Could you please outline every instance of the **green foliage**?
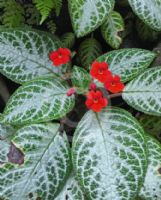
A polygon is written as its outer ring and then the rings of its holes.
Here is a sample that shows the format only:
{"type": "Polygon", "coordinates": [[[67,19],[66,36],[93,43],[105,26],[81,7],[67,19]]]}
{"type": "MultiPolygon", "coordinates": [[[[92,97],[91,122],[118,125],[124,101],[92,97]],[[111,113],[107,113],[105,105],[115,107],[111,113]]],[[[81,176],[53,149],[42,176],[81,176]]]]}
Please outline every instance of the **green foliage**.
{"type": "Polygon", "coordinates": [[[161,116],[161,67],[157,67],[155,68],[151,68],[146,70],[142,73],[135,79],[131,81],[131,82],[127,84],[123,92],[123,98],[129,105],[135,109],[150,115],[159,116],[161,116]]]}
{"type": "Polygon", "coordinates": [[[136,24],[136,29],[140,38],[143,40],[148,41],[153,41],[157,39],[158,39],[160,32],[153,30],[148,26],[141,21],[142,20],[137,19],[136,24]]]}
{"type": "Polygon", "coordinates": [[[139,74],[145,70],[152,62],[156,56],[156,54],[150,51],[142,49],[132,48],[124,48],[126,49],[113,50],[115,51],[108,52],[104,54],[97,58],[98,61],[106,61],[109,65],[110,70],[115,74],[119,75],[124,83],[125,82],[126,82],[133,79],[134,78],[139,74]]]}
{"type": "Polygon", "coordinates": [[[17,27],[21,26],[24,22],[24,10],[23,6],[19,4],[19,3],[14,0],[7,0],[5,1],[1,0],[0,3],[0,8],[3,9],[3,14],[1,16],[1,22],[5,27],[9,28],[13,27],[17,27]]]}
{"type": "Polygon", "coordinates": [[[28,25],[39,25],[40,17],[40,15],[38,11],[34,5],[32,4],[26,4],[24,5],[25,11],[25,20],[28,25]]]}
{"type": "Polygon", "coordinates": [[[153,135],[155,137],[161,142],[161,118],[159,117],[147,115],[142,115],[139,117],[139,121],[143,127],[146,133],[153,135]]]}
{"type": "Polygon", "coordinates": [[[118,49],[122,42],[122,37],[121,35],[125,28],[124,21],[121,15],[117,12],[114,11],[110,13],[105,21],[101,27],[102,36],[103,36],[105,40],[112,48],[117,49],[118,49]]]}
{"type": "Polygon", "coordinates": [[[144,0],[128,0],[129,3],[131,7],[137,16],[146,24],[154,30],[159,31],[161,31],[161,5],[160,0],[154,0],[150,1],[144,0]]]}
{"type": "MultiPolygon", "coordinates": [[[[29,1],[19,0],[0,0],[1,21],[0,38],[0,73],[11,80],[9,84],[13,81],[22,85],[14,91],[5,107],[0,103],[0,109],[4,111],[0,115],[0,200],[96,200],[161,200],[161,143],[145,133],[151,134],[161,141],[161,67],[154,67],[147,69],[151,64],[158,54],[150,50],[155,42],[141,44],[136,43],[141,40],[147,41],[159,39],[161,27],[161,0],[67,0],[33,0],[29,1]],[[104,62],[108,63],[108,68],[114,75],[118,75],[125,86],[124,90],[119,93],[113,94],[104,88],[103,84],[90,75],[89,71],[93,61],[104,62]],[[50,53],[61,48],[69,48],[71,52],[70,61],[65,64],[54,65],[54,59],[61,59],[63,64],[67,58],[67,51],[62,51],[62,56],[59,51],[51,58],[50,53]],[[104,104],[108,102],[107,107],[98,112],[86,111],[100,104],[104,104]],[[118,97],[119,103],[124,109],[112,106],[114,97],[118,97]],[[63,3],[68,3],[68,7],[64,8],[64,12],[58,17],[63,3]],[[140,37],[135,42],[136,28],[140,37]],[[89,34],[86,38],[76,40],[76,36],[82,37],[89,34]],[[138,109],[139,113],[134,118],[129,112],[135,114],[138,109]],[[67,22],[70,16],[73,29],[67,22]],[[32,29],[31,27],[43,30],[47,28],[48,32],[32,29]],[[116,1],[117,12],[113,10],[116,1]],[[45,23],[40,27],[40,21],[45,23]],[[59,38],[54,33],[60,33],[59,38]],[[116,49],[111,51],[109,46],[116,49]],[[138,45],[141,48],[133,48],[138,45]],[[124,47],[119,49],[120,45],[124,47]]],[[[95,66],[96,76],[103,76],[105,70],[108,74],[107,65],[103,67],[95,66]]],[[[120,87],[115,79],[111,83],[111,87],[120,87]]],[[[112,78],[104,77],[104,82],[112,78]]]]}
{"type": "Polygon", "coordinates": [[[79,183],[81,185],[89,199],[94,200],[98,199],[109,200],[122,199],[131,200],[136,197],[143,181],[146,169],[146,148],[144,135],[144,131],[137,121],[127,112],[121,109],[115,108],[108,108],[99,113],[95,113],[91,111],[87,112],[78,125],[74,135],[72,152],[73,154],[73,159],[74,167],[76,171],[79,183]]]}
{"type": "Polygon", "coordinates": [[[42,24],[50,14],[52,10],[55,10],[57,16],[58,14],[59,16],[62,5],[62,0],[33,0],[33,2],[34,2],[37,9],[40,13],[42,17],[41,18],[40,24],[42,24]]]}
{"type": "Polygon", "coordinates": [[[91,78],[88,72],[84,69],[80,67],[76,66],[74,66],[72,72],[71,78],[73,86],[76,87],[77,92],[81,94],[82,92],[82,94],[88,92],[90,81],[91,83],[91,78]]]}
{"type": "Polygon", "coordinates": [[[61,39],[61,41],[64,47],[71,49],[74,45],[75,43],[75,36],[72,32],[68,32],[68,33],[63,34],[60,39],[61,39]]]}
{"type": "Polygon", "coordinates": [[[13,95],[10,100],[7,104],[3,114],[3,119],[1,119],[2,123],[18,125],[23,125],[23,124],[43,122],[49,121],[54,119],[58,119],[65,116],[69,112],[73,109],[75,101],[74,96],[68,97],[66,94],[69,89],[67,83],[60,79],[53,76],[47,76],[35,79],[22,85],[13,95]]]}
{"type": "Polygon", "coordinates": [[[47,75],[53,73],[61,74],[62,70],[65,70],[66,66],[57,68],[53,66],[52,62],[49,59],[49,53],[55,50],[61,46],[61,42],[57,37],[53,35],[47,34],[45,32],[35,31],[25,28],[27,29],[12,29],[7,31],[5,30],[0,30],[0,52],[1,50],[0,59],[0,72],[2,73],[12,80],[19,83],[23,83],[33,79],[40,76],[47,75]],[[20,56],[21,53],[24,56],[20,56]]]}
{"type": "Polygon", "coordinates": [[[149,136],[147,136],[148,157],[148,167],[145,178],[143,186],[141,189],[139,196],[143,199],[141,200],[160,200],[161,194],[161,147],[160,143],[153,138],[149,136]]]}
{"type": "Polygon", "coordinates": [[[81,37],[91,32],[100,26],[105,20],[108,14],[113,10],[115,1],[113,0],[95,0],[97,1],[85,0],[81,1],[75,0],[70,0],[68,1],[69,7],[69,11],[71,18],[72,23],[73,25],[74,31],[77,37],[81,37]]]}
{"type": "Polygon", "coordinates": [[[47,22],[47,27],[50,33],[51,32],[53,34],[55,34],[56,30],[56,24],[52,21],[54,20],[49,20],[51,21],[47,22]]]}
{"type": "MultiPolygon", "coordinates": [[[[71,164],[70,155],[70,151],[68,142],[65,133],[60,136],[59,128],[59,124],[53,124],[49,123],[47,124],[34,124],[25,126],[19,129],[11,140],[15,145],[18,149],[20,149],[25,156],[24,163],[17,165],[11,162],[11,161],[4,164],[0,169],[0,177],[1,175],[0,184],[1,189],[0,192],[0,198],[7,200],[16,200],[18,197],[22,200],[28,200],[31,195],[35,199],[55,199],[56,195],[60,192],[61,187],[65,181],[70,171],[71,164]]],[[[14,152],[15,154],[15,158],[19,156],[14,152]]]]}
{"type": "Polygon", "coordinates": [[[102,48],[100,44],[96,39],[92,38],[88,38],[86,39],[81,43],[79,48],[78,50],[78,54],[80,61],[81,64],[84,68],[89,69],[90,69],[92,63],[96,58],[100,56],[102,52],[102,48]]]}

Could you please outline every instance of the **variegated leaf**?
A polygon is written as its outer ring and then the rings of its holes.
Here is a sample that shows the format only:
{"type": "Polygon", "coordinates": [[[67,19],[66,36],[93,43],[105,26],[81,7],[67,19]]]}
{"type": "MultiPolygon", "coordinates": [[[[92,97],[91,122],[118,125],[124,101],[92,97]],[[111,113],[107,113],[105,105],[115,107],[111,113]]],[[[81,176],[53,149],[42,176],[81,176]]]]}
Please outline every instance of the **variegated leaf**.
{"type": "Polygon", "coordinates": [[[80,60],[80,62],[84,68],[89,69],[90,69],[91,65],[95,60],[96,58],[102,54],[102,49],[101,45],[96,39],[92,38],[88,38],[86,39],[81,43],[78,51],[78,55],[80,60]]]}
{"type": "Polygon", "coordinates": [[[72,75],[71,77],[73,86],[76,87],[78,93],[84,93],[88,91],[89,85],[91,81],[91,78],[88,72],[84,69],[80,67],[74,66],[72,71],[72,75]]]}
{"type": "Polygon", "coordinates": [[[90,111],[83,117],[76,130],[73,142],[73,146],[72,153],[74,166],[78,180],[88,197],[92,200],[98,199],[115,200],[131,200],[135,198],[142,183],[144,178],[146,166],[146,157],[144,132],[138,122],[127,112],[121,109],[115,108],[108,108],[99,113],[95,113],[90,111]]]}
{"type": "Polygon", "coordinates": [[[56,200],[85,200],[84,194],[83,193],[75,178],[73,174],[72,174],[67,181],[64,187],[60,193],[55,199],[56,200]]]}
{"type": "Polygon", "coordinates": [[[0,122],[0,140],[4,140],[10,137],[11,136],[13,136],[11,135],[15,132],[15,128],[13,126],[2,124],[0,122]]]}
{"type": "Polygon", "coordinates": [[[93,1],[89,0],[68,0],[69,7],[69,11],[74,30],[77,36],[77,37],[81,37],[85,35],[86,35],[94,30],[102,24],[106,17],[112,10],[114,6],[114,0],[97,0],[93,1]]]}
{"type": "Polygon", "coordinates": [[[161,198],[161,144],[151,137],[147,135],[148,158],[148,167],[147,172],[145,178],[144,184],[140,192],[139,196],[140,196],[142,200],[160,200],[161,198]]]}
{"type": "Polygon", "coordinates": [[[134,78],[148,67],[156,56],[156,53],[146,50],[134,48],[128,48],[126,49],[121,49],[112,51],[105,54],[96,59],[99,61],[105,61],[109,64],[109,68],[113,73],[118,75],[120,76],[122,81],[125,82],[126,82],[134,78]]]}
{"type": "Polygon", "coordinates": [[[138,17],[142,20],[149,26],[153,29],[159,31],[161,31],[161,0],[128,0],[129,3],[131,7],[138,17]]]}
{"type": "Polygon", "coordinates": [[[145,113],[148,114],[152,115],[161,116],[161,67],[157,67],[146,70],[144,73],[143,73],[139,75],[136,79],[132,80],[129,84],[127,84],[123,92],[123,99],[131,106],[135,109],[145,113]]]}
{"type": "Polygon", "coordinates": [[[102,23],[101,29],[102,35],[107,43],[113,48],[116,49],[118,49],[122,42],[121,32],[124,31],[124,21],[122,17],[118,12],[114,11],[110,13],[103,24],[102,23]]]}
{"type": "Polygon", "coordinates": [[[4,164],[0,169],[0,198],[6,200],[27,200],[31,199],[32,200],[41,199],[45,200],[54,199],[56,195],[59,191],[61,186],[64,182],[67,176],[70,166],[69,144],[65,135],[59,135],[59,124],[36,124],[26,126],[18,130],[15,136],[12,141],[25,155],[24,160],[24,164],[18,165],[11,163],[4,164]]]}
{"type": "Polygon", "coordinates": [[[10,139],[13,135],[15,133],[15,129],[11,126],[10,125],[6,125],[0,124],[0,163],[3,163],[8,161],[7,153],[8,155],[10,148],[10,139]]]}
{"type": "Polygon", "coordinates": [[[58,38],[47,33],[33,30],[17,29],[9,30],[0,30],[0,72],[12,80],[18,83],[23,83],[33,79],[40,76],[47,75],[53,73],[61,73],[63,67],[54,67],[52,63],[49,59],[49,53],[54,50],[58,49],[62,45],[58,38]]]}
{"type": "Polygon", "coordinates": [[[74,105],[74,96],[68,97],[66,94],[69,88],[65,82],[58,78],[50,76],[44,77],[36,79],[25,84],[18,89],[13,95],[7,104],[3,114],[3,118],[1,120],[3,123],[18,124],[16,125],[29,123],[50,121],[51,120],[60,118],[70,111],[71,111],[74,105]]]}

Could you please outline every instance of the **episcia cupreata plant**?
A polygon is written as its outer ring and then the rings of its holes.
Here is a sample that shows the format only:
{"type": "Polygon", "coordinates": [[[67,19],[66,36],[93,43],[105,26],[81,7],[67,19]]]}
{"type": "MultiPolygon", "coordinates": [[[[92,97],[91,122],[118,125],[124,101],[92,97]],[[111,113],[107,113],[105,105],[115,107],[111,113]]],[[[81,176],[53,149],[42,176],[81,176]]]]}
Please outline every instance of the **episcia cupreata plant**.
{"type": "MultiPolygon", "coordinates": [[[[161,144],[149,134],[151,130],[156,137],[160,130],[161,102],[161,66],[150,67],[157,54],[148,50],[136,48],[130,48],[118,49],[123,40],[118,33],[124,29],[124,20],[118,12],[113,11],[115,0],[68,0],[70,15],[76,37],[82,37],[93,31],[100,26],[102,37],[115,50],[102,54],[98,41],[93,38],[88,38],[80,45],[79,52],[81,62],[86,64],[81,66],[71,65],[75,54],[63,42],[57,37],[41,31],[26,28],[0,29],[0,73],[15,82],[21,85],[10,98],[4,110],[0,115],[0,200],[161,200],[161,144]],[[129,107],[145,114],[139,120],[123,108],[111,106],[114,97],[122,97],[129,107]],[[78,105],[77,101],[81,98],[86,111],[78,124],[67,118],[78,105]],[[66,133],[63,122],[75,127],[74,136],[71,140],[66,133]]],[[[125,4],[129,4],[136,15],[148,26],[157,31],[161,31],[161,0],[124,0],[119,2],[125,4]]],[[[42,20],[47,17],[41,8],[42,20]]],[[[37,8],[40,2],[36,1],[37,8]]]]}
{"type": "Polygon", "coordinates": [[[161,194],[160,182],[161,178],[161,147],[157,141],[145,133],[139,122],[127,111],[121,108],[109,106],[113,97],[121,95],[125,102],[139,111],[156,116],[161,116],[161,67],[148,68],[156,56],[154,52],[142,49],[131,48],[115,50],[104,54],[94,60],[89,72],[81,67],[75,66],[71,67],[72,53],[69,49],[63,48],[59,39],[43,32],[32,30],[16,29],[12,30],[0,30],[0,72],[10,79],[21,85],[10,98],[3,112],[0,116],[0,144],[1,148],[0,157],[0,197],[5,200],[25,199],[64,199],[68,197],[75,200],[90,199],[104,199],[108,200],[123,199],[131,200],[139,197],[144,199],[161,194]],[[84,103],[87,107],[87,111],[76,127],[71,147],[65,132],[58,122],[74,108],[76,95],[86,96],[84,103]]]}

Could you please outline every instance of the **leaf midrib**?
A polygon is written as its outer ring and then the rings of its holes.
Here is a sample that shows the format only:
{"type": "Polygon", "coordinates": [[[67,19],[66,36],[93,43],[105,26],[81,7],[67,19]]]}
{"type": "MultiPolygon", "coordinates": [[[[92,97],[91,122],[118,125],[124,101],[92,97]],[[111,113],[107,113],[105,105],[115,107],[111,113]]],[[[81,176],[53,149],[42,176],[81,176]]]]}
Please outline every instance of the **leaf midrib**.
{"type": "MultiPolygon", "coordinates": [[[[107,158],[106,161],[107,159],[107,164],[108,168],[107,171],[112,171],[108,169],[110,169],[109,156],[108,148],[106,146],[106,139],[104,135],[104,132],[102,127],[101,122],[97,113],[95,115],[98,122],[98,124],[100,127],[102,135],[105,148],[106,154],[107,154],[107,158]]],[[[102,172],[101,171],[101,173],[102,173],[102,172]]],[[[110,186],[111,188],[111,185],[110,186]]],[[[112,190],[111,189],[111,191],[112,191],[112,190]]]]}

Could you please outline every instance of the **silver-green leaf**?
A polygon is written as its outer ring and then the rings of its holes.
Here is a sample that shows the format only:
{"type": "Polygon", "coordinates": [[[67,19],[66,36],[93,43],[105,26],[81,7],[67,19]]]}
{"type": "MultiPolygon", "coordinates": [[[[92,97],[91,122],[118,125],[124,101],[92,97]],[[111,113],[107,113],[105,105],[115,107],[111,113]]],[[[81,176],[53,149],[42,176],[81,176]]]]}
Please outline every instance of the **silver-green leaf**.
{"type": "Polygon", "coordinates": [[[93,200],[97,199],[116,200],[130,200],[135,198],[140,188],[144,178],[146,166],[146,156],[144,132],[142,128],[136,120],[127,112],[121,109],[115,108],[108,108],[97,114],[92,111],[89,111],[80,122],[76,130],[73,142],[72,156],[73,158],[74,168],[79,182],[84,189],[89,199],[93,200]]]}
{"type": "Polygon", "coordinates": [[[24,154],[24,163],[20,165],[8,163],[0,167],[0,198],[7,200],[15,200],[19,199],[23,200],[36,199],[41,199],[45,200],[54,199],[56,195],[59,191],[67,176],[70,169],[70,152],[69,145],[66,138],[65,134],[61,135],[59,133],[59,124],[36,124],[26,126],[18,130],[15,136],[12,141],[24,154]]]}
{"type": "Polygon", "coordinates": [[[78,93],[84,93],[88,91],[89,85],[91,81],[91,78],[88,72],[84,69],[80,67],[74,66],[72,71],[72,75],[71,78],[73,86],[76,87],[78,93]]]}
{"type": "Polygon", "coordinates": [[[4,163],[8,161],[7,153],[8,155],[10,148],[10,138],[12,137],[15,132],[15,131],[14,127],[13,127],[9,125],[0,124],[0,163],[4,163]]]}
{"type": "Polygon", "coordinates": [[[142,20],[149,26],[153,29],[159,31],[161,31],[161,0],[128,0],[129,3],[131,7],[138,17],[142,20]]]}
{"type": "Polygon", "coordinates": [[[121,32],[124,31],[124,27],[125,27],[123,18],[122,17],[118,12],[114,11],[110,13],[103,24],[102,23],[101,29],[102,35],[107,43],[113,48],[116,49],[118,49],[122,42],[121,32]]]}
{"type": "Polygon", "coordinates": [[[152,115],[161,116],[161,67],[154,67],[156,68],[151,68],[146,70],[145,72],[141,74],[135,79],[131,81],[131,82],[127,84],[123,92],[123,99],[131,106],[135,109],[145,113],[148,114],[152,115]]]}
{"type": "Polygon", "coordinates": [[[153,138],[149,136],[147,136],[148,157],[148,167],[145,178],[144,184],[140,192],[139,196],[140,196],[142,200],[160,200],[161,196],[161,144],[153,138]]]}
{"type": "Polygon", "coordinates": [[[120,76],[122,81],[125,82],[126,82],[134,78],[148,67],[150,67],[149,66],[156,56],[156,53],[146,50],[142,49],[132,48],[129,48],[125,49],[121,49],[112,51],[105,54],[96,59],[99,61],[105,61],[109,64],[109,68],[113,73],[118,75],[120,76]]]}
{"type": "Polygon", "coordinates": [[[50,52],[58,49],[61,45],[61,43],[58,38],[47,33],[33,30],[23,29],[10,29],[8,30],[0,30],[0,72],[6,76],[10,79],[18,83],[23,83],[31,80],[37,77],[54,73],[58,73],[60,74],[64,67],[55,67],[49,59],[49,54],[50,52]]]}
{"type": "Polygon", "coordinates": [[[69,11],[74,30],[77,36],[77,37],[81,37],[91,32],[97,28],[102,24],[109,13],[113,10],[114,4],[114,0],[97,0],[93,1],[89,0],[68,0],[69,7],[69,11]]]}
{"type": "Polygon", "coordinates": [[[56,200],[85,200],[84,194],[83,193],[74,176],[74,174],[72,174],[68,179],[66,182],[66,183],[62,190],[59,194],[55,199],[56,200]]]}
{"type": "Polygon", "coordinates": [[[22,124],[31,123],[44,122],[60,118],[66,115],[70,111],[71,111],[74,105],[74,96],[68,97],[66,94],[69,88],[65,82],[58,78],[51,76],[47,76],[49,77],[44,77],[33,80],[25,84],[18,89],[13,95],[8,102],[4,111],[3,116],[1,120],[4,123],[8,123],[17,125],[22,124]]]}

